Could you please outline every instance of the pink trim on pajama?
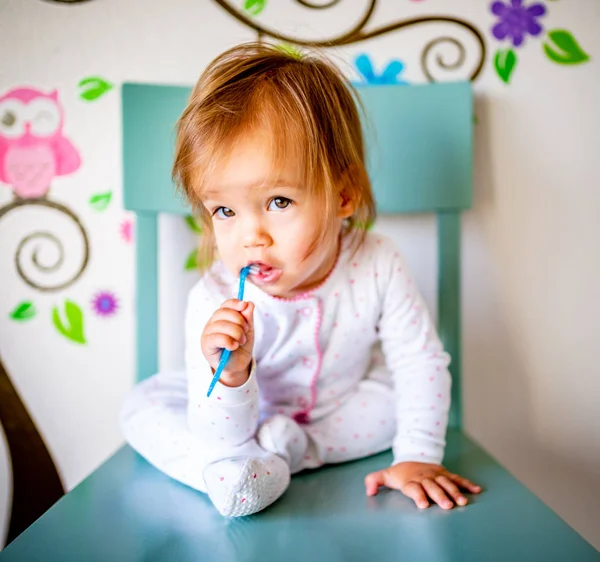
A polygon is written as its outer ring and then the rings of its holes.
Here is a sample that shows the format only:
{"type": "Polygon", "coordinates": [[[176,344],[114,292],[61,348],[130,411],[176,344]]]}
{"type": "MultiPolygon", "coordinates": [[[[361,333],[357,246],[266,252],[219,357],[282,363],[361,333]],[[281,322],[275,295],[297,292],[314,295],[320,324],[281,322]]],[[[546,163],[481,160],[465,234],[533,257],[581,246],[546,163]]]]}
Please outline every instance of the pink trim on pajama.
{"type": "Polygon", "coordinates": [[[122,425],[127,441],[150,462],[174,478],[202,491],[201,472],[206,463],[231,456],[260,456],[264,453],[255,438],[260,422],[278,413],[296,420],[309,438],[304,460],[291,471],[358,458],[393,447],[394,461],[442,462],[450,397],[449,357],[443,349],[426,307],[399,252],[387,238],[371,233],[353,258],[345,243],[335,269],[319,288],[291,300],[272,298],[248,283],[245,300],[255,302],[255,362],[250,380],[240,388],[229,388],[218,383],[210,399],[205,396],[212,373],[199,348],[204,325],[217,307],[237,292],[237,281],[219,262],[190,292],[186,320],[186,374],[158,375],[138,385],[128,400],[122,413],[122,425]]]}

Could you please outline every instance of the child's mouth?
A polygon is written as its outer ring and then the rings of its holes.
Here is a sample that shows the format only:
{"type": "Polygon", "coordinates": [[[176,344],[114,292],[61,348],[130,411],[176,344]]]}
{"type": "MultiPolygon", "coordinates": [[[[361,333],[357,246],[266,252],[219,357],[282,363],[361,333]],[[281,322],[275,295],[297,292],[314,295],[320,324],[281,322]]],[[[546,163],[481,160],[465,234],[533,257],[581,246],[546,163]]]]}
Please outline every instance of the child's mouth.
{"type": "Polygon", "coordinates": [[[282,274],[282,270],[272,266],[263,262],[252,262],[252,265],[256,272],[251,272],[250,276],[253,282],[260,285],[265,285],[274,283],[278,281],[282,274]]]}

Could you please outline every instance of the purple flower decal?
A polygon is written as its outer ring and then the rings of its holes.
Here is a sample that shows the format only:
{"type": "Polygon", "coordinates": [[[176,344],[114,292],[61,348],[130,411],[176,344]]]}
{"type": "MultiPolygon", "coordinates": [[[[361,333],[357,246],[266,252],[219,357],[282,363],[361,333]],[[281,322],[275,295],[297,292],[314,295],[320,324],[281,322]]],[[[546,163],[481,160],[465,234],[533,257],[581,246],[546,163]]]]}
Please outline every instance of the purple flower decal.
{"type": "Polygon", "coordinates": [[[523,0],[511,0],[507,2],[496,1],[492,3],[491,8],[492,13],[499,16],[500,20],[492,29],[493,34],[498,40],[502,40],[509,36],[513,44],[516,48],[522,44],[526,35],[537,36],[542,32],[542,27],[535,19],[544,15],[546,11],[545,6],[538,3],[527,6],[523,6],[523,0]]]}
{"type": "Polygon", "coordinates": [[[105,291],[97,294],[92,300],[92,309],[98,316],[109,317],[115,315],[118,309],[119,305],[117,298],[113,293],[105,291]]]}

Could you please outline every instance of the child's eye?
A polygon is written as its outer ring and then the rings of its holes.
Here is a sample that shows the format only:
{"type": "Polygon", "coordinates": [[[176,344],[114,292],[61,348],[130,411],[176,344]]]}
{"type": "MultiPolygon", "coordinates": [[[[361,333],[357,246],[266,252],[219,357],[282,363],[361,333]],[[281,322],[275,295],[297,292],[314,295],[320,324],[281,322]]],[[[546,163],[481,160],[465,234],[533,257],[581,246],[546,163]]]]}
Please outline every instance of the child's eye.
{"type": "Polygon", "coordinates": [[[269,205],[268,210],[282,210],[287,208],[292,205],[293,202],[289,199],[284,197],[277,197],[272,199],[269,205]]]}
{"type": "Polygon", "coordinates": [[[226,207],[219,207],[213,212],[213,216],[217,216],[217,217],[222,219],[229,218],[235,216],[235,213],[230,209],[226,207]]]}

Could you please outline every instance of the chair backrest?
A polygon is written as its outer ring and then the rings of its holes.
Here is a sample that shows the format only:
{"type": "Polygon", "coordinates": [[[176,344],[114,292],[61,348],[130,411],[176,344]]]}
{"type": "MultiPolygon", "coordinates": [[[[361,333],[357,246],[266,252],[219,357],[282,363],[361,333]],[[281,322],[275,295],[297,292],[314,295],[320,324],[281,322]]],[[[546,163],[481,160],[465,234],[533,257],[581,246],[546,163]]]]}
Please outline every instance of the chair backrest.
{"type": "MultiPolygon", "coordinates": [[[[437,214],[438,264],[438,328],[445,346],[452,357],[451,372],[453,380],[450,426],[461,426],[461,409],[460,234],[460,212],[472,205],[472,92],[470,82],[410,86],[390,85],[357,87],[367,116],[365,128],[369,158],[369,168],[379,213],[433,213],[437,214]]],[[[137,317],[136,342],[137,374],[140,380],[158,371],[158,213],[190,214],[190,210],[175,192],[171,180],[174,140],[174,125],[186,104],[191,88],[185,87],[125,83],[122,88],[124,196],[125,207],[136,213],[137,317]]]]}

